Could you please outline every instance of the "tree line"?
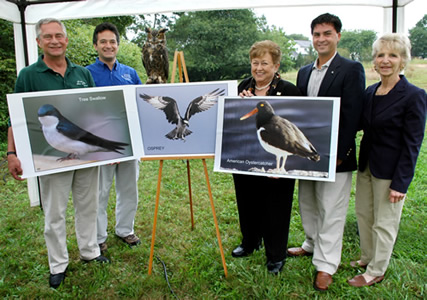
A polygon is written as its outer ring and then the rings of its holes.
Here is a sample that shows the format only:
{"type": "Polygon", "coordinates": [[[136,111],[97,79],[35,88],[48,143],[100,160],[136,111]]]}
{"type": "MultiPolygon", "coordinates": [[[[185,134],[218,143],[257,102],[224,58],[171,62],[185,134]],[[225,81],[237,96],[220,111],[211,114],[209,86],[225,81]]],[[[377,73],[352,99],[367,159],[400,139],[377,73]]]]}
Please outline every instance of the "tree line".
{"type": "MultiPolygon", "coordinates": [[[[92,45],[92,36],[94,28],[97,24],[106,21],[112,22],[117,26],[122,37],[118,57],[119,62],[135,67],[143,83],[147,78],[141,61],[141,48],[146,38],[145,27],[157,28],[161,27],[168,28],[167,37],[167,45],[170,59],[172,59],[176,50],[184,52],[186,64],[189,75],[190,81],[202,81],[236,79],[241,79],[250,75],[249,50],[253,43],[260,40],[270,39],[277,43],[281,48],[283,55],[279,72],[283,73],[299,67],[312,61],[317,57],[313,47],[309,48],[307,56],[295,55],[295,40],[302,39],[309,40],[309,38],[296,34],[287,35],[284,29],[268,25],[264,16],[258,18],[253,11],[248,9],[241,10],[226,10],[177,13],[170,15],[159,14],[143,16],[127,16],[74,20],[65,21],[70,45],[67,50],[67,56],[74,62],[83,66],[93,63],[97,55],[92,45]],[[132,37],[128,38],[130,32],[132,37]]],[[[6,141],[8,112],[6,98],[6,94],[13,92],[16,76],[13,31],[12,23],[4,20],[0,20],[0,106],[0,142],[6,141]]],[[[339,47],[339,51],[342,56],[363,62],[371,60],[371,46],[376,37],[376,32],[369,30],[356,30],[354,31],[343,31],[339,47]]],[[[427,58],[427,14],[409,32],[414,57],[427,58]]]]}

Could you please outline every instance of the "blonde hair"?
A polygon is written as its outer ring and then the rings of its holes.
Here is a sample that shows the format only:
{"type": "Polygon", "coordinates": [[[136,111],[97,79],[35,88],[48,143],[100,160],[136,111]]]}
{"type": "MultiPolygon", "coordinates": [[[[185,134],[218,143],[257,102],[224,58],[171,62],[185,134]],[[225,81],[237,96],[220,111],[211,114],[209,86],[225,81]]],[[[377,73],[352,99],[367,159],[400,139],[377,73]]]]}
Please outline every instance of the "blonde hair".
{"type": "Polygon", "coordinates": [[[411,59],[411,45],[410,41],[408,37],[402,34],[396,33],[386,33],[375,41],[373,45],[372,54],[373,61],[382,49],[386,48],[397,51],[402,58],[402,69],[404,69],[411,59]]]}
{"type": "Polygon", "coordinates": [[[279,46],[277,44],[270,40],[265,40],[254,43],[251,47],[249,53],[250,59],[250,60],[261,57],[267,53],[269,53],[271,56],[274,64],[279,64],[281,59],[282,53],[279,46]]]}

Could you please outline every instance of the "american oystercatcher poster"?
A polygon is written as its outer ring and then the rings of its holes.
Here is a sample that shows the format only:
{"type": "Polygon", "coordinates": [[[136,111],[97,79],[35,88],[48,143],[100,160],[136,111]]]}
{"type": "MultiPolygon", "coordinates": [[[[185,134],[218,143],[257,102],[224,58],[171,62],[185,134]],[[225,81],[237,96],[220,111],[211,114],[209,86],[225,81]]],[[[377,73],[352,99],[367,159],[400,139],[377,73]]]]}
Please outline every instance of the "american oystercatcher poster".
{"type": "Polygon", "coordinates": [[[214,170],[221,172],[236,173],[265,176],[327,181],[335,181],[336,154],[339,114],[339,98],[329,97],[252,97],[248,98],[234,97],[225,97],[219,101],[214,170]]]}

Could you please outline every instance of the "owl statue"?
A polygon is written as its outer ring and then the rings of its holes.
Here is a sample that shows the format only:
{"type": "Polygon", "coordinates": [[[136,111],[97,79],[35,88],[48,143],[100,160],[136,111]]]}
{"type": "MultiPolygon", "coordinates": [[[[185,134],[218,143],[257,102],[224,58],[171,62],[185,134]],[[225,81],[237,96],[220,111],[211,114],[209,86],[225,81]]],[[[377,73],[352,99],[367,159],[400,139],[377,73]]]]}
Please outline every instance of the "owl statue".
{"type": "Polygon", "coordinates": [[[168,51],[166,45],[166,38],[165,34],[168,29],[162,28],[158,30],[154,29],[146,28],[145,30],[147,33],[147,39],[143,46],[142,51],[142,61],[148,77],[146,84],[162,83],[166,83],[168,79],[169,67],[168,55],[168,51]]]}

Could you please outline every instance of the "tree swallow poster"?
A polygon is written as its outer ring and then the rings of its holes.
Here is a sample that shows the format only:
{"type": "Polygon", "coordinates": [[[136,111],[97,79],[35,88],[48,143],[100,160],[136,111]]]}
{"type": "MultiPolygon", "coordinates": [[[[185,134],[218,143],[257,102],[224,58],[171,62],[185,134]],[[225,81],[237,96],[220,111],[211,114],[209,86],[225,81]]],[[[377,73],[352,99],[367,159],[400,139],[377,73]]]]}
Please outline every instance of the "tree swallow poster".
{"type": "Polygon", "coordinates": [[[22,99],[34,172],[42,174],[49,174],[55,172],[134,159],[134,151],[129,125],[127,108],[125,94],[121,87],[100,88],[42,92],[26,94],[22,99]]]}

